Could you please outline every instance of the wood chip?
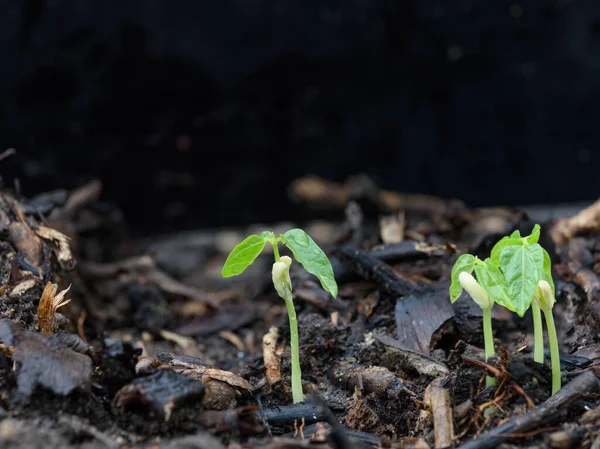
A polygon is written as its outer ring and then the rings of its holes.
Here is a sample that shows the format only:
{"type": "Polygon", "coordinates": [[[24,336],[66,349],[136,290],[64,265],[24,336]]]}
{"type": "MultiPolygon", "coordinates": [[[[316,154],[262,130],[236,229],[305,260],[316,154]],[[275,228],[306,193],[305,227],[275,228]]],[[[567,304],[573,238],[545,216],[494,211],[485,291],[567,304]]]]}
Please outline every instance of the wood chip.
{"type": "Polygon", "coordinates": [[[433,418],[435,447],[437,449],[443,449],[452,447],[454,436],[453,414],[451,404],[450,391],[444,386],[446,378],[437,378],[428,385],[425,394],[425,401],[430,406],[433,418]]]}
{"type": "Polygon", "coordinates": [[[332,312],[330,316],[331,321],[334,326],[337,326],[339,322],[339,312],[335,311],[336,312],[332,312]]]}
{"type": "Polygon", "coordinates": [[[383,243],[388,244],[401,242],[404,238],[405,222],[405,215],[403,211],[397,214],[380,216],[379,220],[380,230],[380,236],[383,243]]]}
{"type": "Polygon", "coordinates": [[[269,385],[273,385],[281,380],[280,363],[280,359],[277,353],[277,341],[279,334],[278,327],[271,327],[268,332],[263,337],[263,350],[264,364],[266,368],[266,378],[269,385]]]}
{"type": "Polygon", "coordinates": [[[57,293],[58,285],[48,282],[45,287],[40,299],[37,313],[40,326],[43,334],[46,335],[51,335],[55,329],[55,322],[54,320],[57,309],[65,305],[71,301],[70,299],[66,300],[64,298],[71,286],[57,293]]]}
{"type": "Polygon", "coordinates": [[[550,231],[550,235],[557,245],[561,246],[568,242],[571,238],[577,235],[590,232],[600,232],[600,199],[599,199],[588,207],[572,217],[568,218],[559,219],[555,224],[550,231]]]}
{"type": "Polygon", "coordinates": [[[36,285],[38,281],[34,278],[30,278],[22,281],[14,287],[11,291],[9,295],[11,297],[16,297],[20,296],[32,288],[36,285]]]}

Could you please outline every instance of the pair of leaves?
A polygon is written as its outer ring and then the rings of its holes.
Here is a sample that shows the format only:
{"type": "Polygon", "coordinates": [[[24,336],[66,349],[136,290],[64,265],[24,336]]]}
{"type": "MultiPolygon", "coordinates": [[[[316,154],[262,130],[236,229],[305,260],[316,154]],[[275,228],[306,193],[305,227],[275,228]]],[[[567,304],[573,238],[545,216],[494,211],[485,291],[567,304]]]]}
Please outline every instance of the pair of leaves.
{"type": "Polygon", "coordinates": [[[468,254],[463,254],[457,260],[453,268],[451,276],[450,297],[451,302],[455,302],[460,296],[463,290],[462,286],[459,281],[459,273],[466,272],[470,274],[474,271],[478,282],[486,291],[494,301],[514,312],[512,303],[503,274],[497,266],[493,264],[489,257],[483,261],[472,255],[468,254]]]}
{"type": "Polygon", "coordinates": [[[539,281],[543,279],[550,283],[554,295],[554,285],[551,274],[551,263],[550,256],[538,243],[540,235],[540,226],[536,224],[528,237],[521,237],[519,231],[515,231],[509,236],[502,238],[493,248],[489,258],[482,261],[474,256],[467,254],[460,256],[452,270],[452,282],[450,288],[450,298],[453,303],[462,294],[462,287],[457,279],[460,273],[465,271],[471,274],[474,270],[479,283],[497,303],[516,313],[522,317],[530,306],[539,281]]]}
{"type": "Polygon", "coordinates": [[[277,245],[279,240],[292,251],[294,257],[304,268],[308,272],[318,278],[323,289],[331,294],[334,298],[337,297],[338,289],[330,262],[325,254],[321,249],[305,231],[296,228],[288,231],[276,238],[272,232],[264,232],[259,235],[251,235],[233,248],[222,269],[222,276],[225,278],[238,275],[244,272],[254,261],[263,250],[266,243],[269,242],[273,245],[277,245]]]}
{"type": "Polygon", "coordinates": [[[538,244],[540,236],[540,227],[537,223],[529,236],[521,237],[519,231],[515,231],[508,237],[503,238],[492,248],[491,257],[494,264],[500,267],[504,274],[513,303],[514,309],[518,315],[522,317],[530,306],[536,289],[540,280],[546,280],[550,285],[554,295],[555,289],[551,273],[551,260],[547,251],[538,244]]]}

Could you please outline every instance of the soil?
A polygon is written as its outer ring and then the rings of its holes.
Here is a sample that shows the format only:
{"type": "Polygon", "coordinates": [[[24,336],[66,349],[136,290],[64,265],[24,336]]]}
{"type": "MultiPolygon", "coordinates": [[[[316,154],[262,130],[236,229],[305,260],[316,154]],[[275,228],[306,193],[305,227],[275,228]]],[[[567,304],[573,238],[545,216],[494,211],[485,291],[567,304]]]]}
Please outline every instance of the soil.
{"type": "Polygon", "coordinates": [[[484,258],[499,237],[518,229],[527,234],[537,220],[523,210],[504,208],[470,209],[459,201],[381,191],[367,179],[354,178],[343,184],[291,193],[304,209],[328,207],[339,212],[340,222],[272,223],[274,232],[302,226],[329,255],[340,288],[337,300],[331,297],[295,262],[291,272],[300,333],[300,355],[306,401],[293,405],[290,384],[289,329],[286,309],[271,285],[272,255],[265,251],[242,276],[222,280],[220,270],[230,249],[248,234],[266,230],[261,226],[144,236],[127,227],[119,210],[101,200],[101,186],[97,181],[65,194],[24,198],[5,190],[0,196],[0,448],[232,448],[493,447],[600,447],[600,305],[600,214],[596,203],[572,218],[543,218],[541,243],[552,256],[557,302],[554,311],[560,341],[563,390],[550,396],[550,366],[533,363],[531,315],[520,318],[498,306],[492,311],[497,355],[484,362],[481,312],[465,294],[454,304],[449,301],[450,272],[456,258],[466,251],[484,258]],[[485,374],[496,376],[497,386],[485,388],[485,374]]]}

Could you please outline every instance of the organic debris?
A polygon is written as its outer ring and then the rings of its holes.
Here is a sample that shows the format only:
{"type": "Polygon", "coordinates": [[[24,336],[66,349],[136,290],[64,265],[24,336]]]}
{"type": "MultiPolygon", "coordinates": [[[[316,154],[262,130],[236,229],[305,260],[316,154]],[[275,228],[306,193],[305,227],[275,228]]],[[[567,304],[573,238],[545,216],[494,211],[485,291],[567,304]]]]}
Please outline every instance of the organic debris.
{"type": "MultiPolygon", "coordinates": [[[[257,259],[241,277],[222,279],[221,271],[229,253],[239,240],[268,228],[283,232],[298,224],[279,223],[228,230],[198,230],[137,239],[129,234],[120,211],[100,199],[101,185],[97,180],[72,191],[57,190],[28,199],[8,192],[0,193],[0,301],[0,445],[16,448],[21,432],[23,445],[99,448],[197,447],[236,448],[439,448],[452,447],[571,448],[597,445],[600,420],[600,236],[593,207],[571,219],[542,222],[540,240],[551,256],[543,272],[554,280],[562,390],[551,396],[550,352],[536,353],[529,311],[522,318],[497,305],[491,313],[495,355],[485,359],[481,308],[465,296],[450,303],[451,268],[466,252],[485,260],[500,237],[516,231],[527,237],[535,225],[520,208],[468,209],[461,201],[383,191],[368,177],[356,176],[339,185],[315,178],[300,180],[292,189],[306,206],[325,205],[334,221],[307,222],[305,228],[329,259],[338,288],[337,299],[319,285],[319,277],[294,264],[289,272],[298,327],[297,361],[302,371],[303,402],[292,405],[289,309],[278,298],[272,282],[273,250],[257,259]],[[495,377],[496,385],[485,386],[487,375],[495,377]]],[[[280,260],[294,255],[282,246],[280,260]]]]}
{"type": "Polygon", "coordinates": [[[0,343],[13,347],[10,357],[17,368],[15,372],[17,391],[24,398],[30,397],[38,386],[48,389],[58,395],[68,395],[76,389],[88,390],[90,386],[92,373],[92,361],[90,357],[72,349],[73,345],[78,350],[71,339],[49,339],[41,335],[18,327],[7,320],[0,320],[0,343]]]}
{"type": "Polygon", "coordinates": [[[121,388],[116,394],[113,401],[113,407],[124,408],[135,406],[141,406],[148,409],[162,419],[169,421],[174,410],[186,403],[201,403],[206,388],[200,383],[192,381],[189,377],[167,370],[160,370],[148,375],[137,378],[131,383],[121,388]]]}
{"type": "Polygon", "coordinates": [[[240,394],[237,389],[252,391],[253,387],[248,381],[230,372],[211,367],[198,358],[187,356],[177,355],[166,353],[161,353],[155,358],[141,358],[135,370],[140,374],[153,371],[157,369],[164,369],[179,373],[201,383],[207,388],[202,401],[207,407],[218,410],[222,410],[230,408],[236,405],[236,399],[240,394]]]}
{"type": "Polygon", "coordinates": [[[51,335],[57,327],[55,317],[57,309],[69,303],[72,299],[65,299],[65,295],[69,290],[71,286],[68,287],[57,293],[58,285],[48,282],[41,295],[38,308],[38,318],[43,335],[51,335]]]}
{"type": "Polygon", "coordinates": [[[263,336],[263,343],[264,363],[266,370],[266,378],[269,385],[273,385],[280,381],[281,381],[280,362],[279,356],[277,353],[277,341],[279,334],[277,327],[271,327],[268,333],[263,336]]]}

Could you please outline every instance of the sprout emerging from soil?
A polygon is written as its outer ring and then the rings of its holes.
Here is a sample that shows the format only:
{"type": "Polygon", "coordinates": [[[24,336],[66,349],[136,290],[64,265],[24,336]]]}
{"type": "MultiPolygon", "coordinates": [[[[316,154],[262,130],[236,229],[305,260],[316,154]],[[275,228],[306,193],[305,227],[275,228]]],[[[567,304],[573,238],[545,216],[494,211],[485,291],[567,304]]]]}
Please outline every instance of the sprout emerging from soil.
{"type": "MultiPolygon", "coordinates": [[[[491,312],[494,302],[484,289],[479,284],[472,275],[466,272],[461,272],[459,276],[459,281],[462,286],[470,295],[474,301],[483,311],[483,328],[485,355],[486,361],[490,358],[494,356],[495,352],[492,327],[491,312]]],[[[494,385],[496,380],[487,375],[486,380],[486,386],[494,385]]]]}
{"type": "MultiPolygon", "coordinates": [[[[533,302],[544,314],[548,331],[548,339],[551,355],[552,377],[552,395],[561,389],[561,381],[560,358],[558,346],[558,340],[552,312],[553,307],[556,301],[551,285],[546,280],[541,280],[538,284],[533,302]]],[[[542,362],[543,360],[543,339],[542,341],[542,362]]],[[[540,329],[541,327],[541,316],[540,318],[540,329]]]]}
{"type": "MultiPolygon", "coordinates": [[[[461,288],[467,291],[475,303],[482,309],[483,315],[483,329],[484,339],[485,357],[486,361],[490,358],[494,356],[495,352],[492,325],[491,312],[494,302],[488,293],[470,273],[466,271],[459,271],[456,277],[461,288]]],[[[486,375],[486,386],[490,386],[495,385],[495,378],[486,375]]],[[[451,296],[451,300],[455,301],[460,296],[460,292],[457,296],[451,296]]],[[[460,269],[458,262],[453,271],[453,280],[455,277],[455,271],[457,267],[460,269]]],[[[481,262],[479,259],[475,258],[475,262],[481,262]]]]}
{"type": "Polygon", "coordinates": [[[552,309],[554,302],[555,289],[551,272],[551,260],[547,251],[538,244],[541,228],[537,223],[529,236],[522,238],[518,230],[500,240],[493,248],[491,257],[497,264],[505,275],[506,281],[513,303],[513,309],[521,318],[531,306],[534,332],[534,362],[544,364],[544,348],[543,327],[541,314],[543,310],[545,316],[548,329],[553,377],[552,384],[552,394],[560,389],[560,364],[556,331],[552,314],[552,309]]]}
{"type": "Polygon", "coordinates": [[[285,302],[288,313],[290,328],[291,368],[291,378],[293,403],[303,402],[304,398],[301,380],[301,373],[299,353],[298,325],[293,300],[292,285],[289,271],[293,260],[287,256],[280,256],[278,246],[280,241],[290,249],[295,259],[302,264],[305,270],[318,278],[323,289],[330,293],[333,297],[337,297],[338,289],[330,262],[325,254],[306,232],[300,229],[292,229],[277,237],[270,230],[257,235],[252,235],[248,237],[234,248],[229,255],[222,269],[222,276],[225,278],[241,274],[247,267],[251,265],[262,251],[267,242],[272,245],[275,261],[272,268],[272,278],[274,287],[278,294],[285,302]]]}
{"type": "MultiPolygon", "coordinates": [[[[523,237],[516,231],[498,241],[491,251],[490,257],[483,261],[470,254],[463,254],[457,260],[452,271],[452,282],[450,288],[450,299],[453,303],[461,295],[463,288],[469,292],[473,299],[483,310],[483,318],[486,359],[494,354],[491,332],[491,307],[488,303],[488,299],[516,313],[522,318],[530,306],[532,310],[534,330],[534,362],[544,364],[544,345],[541,313],[544,313],[548,330],[552,367],[552,394],[556,393],[560,388],[561,382],[560,364],[557,335],[552,313],[552,309],[555,301],[555,289],[551,273],[551,260],[549,254],[538,243],[540,235],[540,227],[537,223],[529,236],[523,237]],[[477,275],[477,281],[471,275],[472,271],[477,275]]],[[[492,384],[488,378],[487,385],[492,384]]]]}

